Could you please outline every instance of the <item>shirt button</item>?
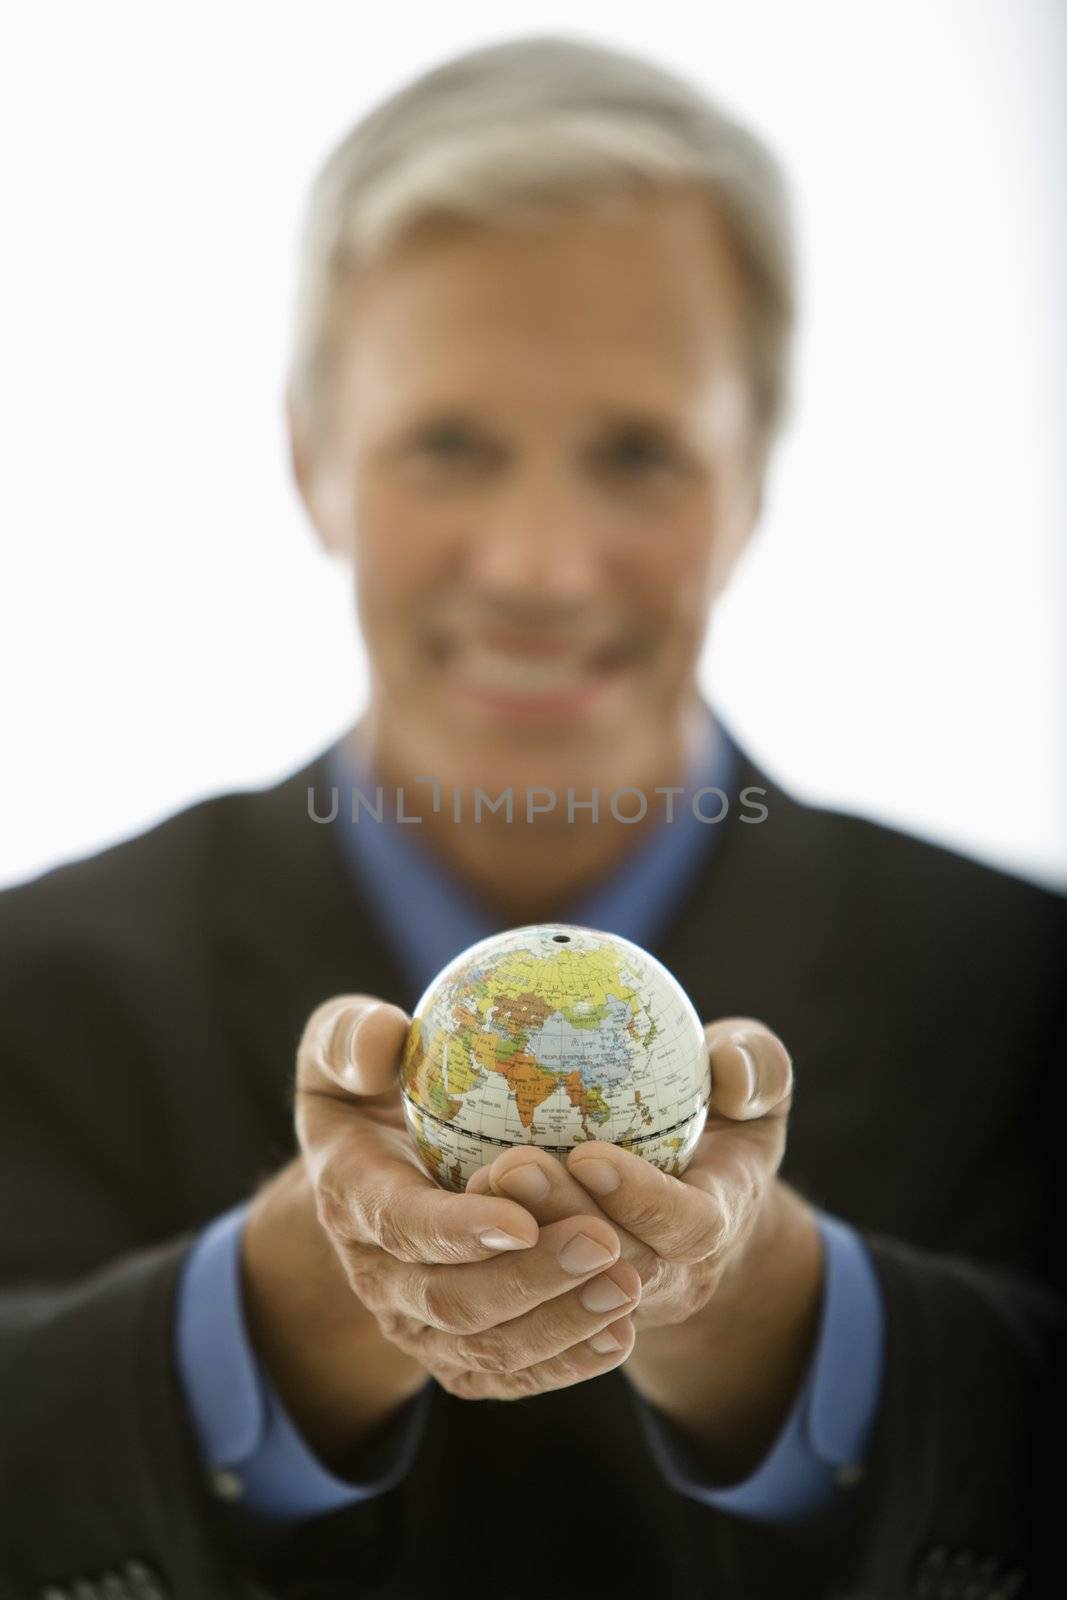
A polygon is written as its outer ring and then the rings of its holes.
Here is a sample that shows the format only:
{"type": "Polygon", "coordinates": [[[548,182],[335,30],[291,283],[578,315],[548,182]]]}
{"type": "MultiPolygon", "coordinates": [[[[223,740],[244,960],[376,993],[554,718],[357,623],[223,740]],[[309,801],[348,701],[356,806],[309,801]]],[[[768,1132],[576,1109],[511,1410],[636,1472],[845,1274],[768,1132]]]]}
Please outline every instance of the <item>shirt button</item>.
{"type": "Polygon", "coordinates": [[[158,1573],[145,1562],[138,1560],[130,1560],[125,1564],[122,1575],[128,1588],[135,1600],[168,1600],[168,1590],[158,1573]]]}
{"type": "Polygon", "coordinates": [[[211,1474],[211,1486],[218,1497],[228,1502],[235,1502],[243,1497],[245,1487],[243,1479],[236,1473],[225,1469],[218,1469],[211,1474]]]}
{"type": "Polygon", "coordinates": [[[857,1464],[845,1464],[838,1468],[836,1474],[836,1483],[843,1488],[850,1488],[862,1480],[865,1474],[864,1466],[857,1464]]]}

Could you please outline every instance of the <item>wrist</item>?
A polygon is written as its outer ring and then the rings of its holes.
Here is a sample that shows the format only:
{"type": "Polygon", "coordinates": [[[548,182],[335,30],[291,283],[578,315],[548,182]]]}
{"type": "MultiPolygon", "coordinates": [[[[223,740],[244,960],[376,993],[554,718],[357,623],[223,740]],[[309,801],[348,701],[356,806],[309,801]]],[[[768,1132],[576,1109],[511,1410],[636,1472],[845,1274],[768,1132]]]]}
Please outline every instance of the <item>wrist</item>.
{"type": "Polygon", "coordinates": [[[299,1159],[278,1174],[252,1201],[242,1235],[241,1266],[245,1323],[252,1346],[278,1397],[303,1438],[327,1466],[339,1460],[423,1386],[428,1374],[417,1362],[384,1337],[377,1322],[351,1288],[338,1255],[319,1222],[312,1188],[299,1159]]]}
{"type": "Polygon", "coordinates": [[[682,1324],[642,1331],[624,1370],[643,1397],[665,1414],[703,1455],[709,1479],[728,1483],[745,1478],[760,1463],[784,1424],[809,1367],[815,1349],[823,1291],[823,1245],[814,1211],[798,1194],[778,1180],[766,1196],[750,1235],[726,1267],[715,1291],[702,1310],[682,1324]]]}

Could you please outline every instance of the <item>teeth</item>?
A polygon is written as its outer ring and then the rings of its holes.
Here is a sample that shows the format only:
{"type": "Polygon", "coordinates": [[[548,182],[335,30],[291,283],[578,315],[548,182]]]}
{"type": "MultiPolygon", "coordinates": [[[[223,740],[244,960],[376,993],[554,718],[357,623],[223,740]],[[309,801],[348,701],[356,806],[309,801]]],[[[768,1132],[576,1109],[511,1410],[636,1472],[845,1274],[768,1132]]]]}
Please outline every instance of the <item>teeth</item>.
{"type": "Polygon", "coordinates": [[[497,652],[483,647],[472,647],[465,652],[462,667],[463,676],[472,686],[482,688],[500,688],[541,693],[565,691],[586,682],[590,674],[586,667],[571,661],[535,659],[497,652]]]}

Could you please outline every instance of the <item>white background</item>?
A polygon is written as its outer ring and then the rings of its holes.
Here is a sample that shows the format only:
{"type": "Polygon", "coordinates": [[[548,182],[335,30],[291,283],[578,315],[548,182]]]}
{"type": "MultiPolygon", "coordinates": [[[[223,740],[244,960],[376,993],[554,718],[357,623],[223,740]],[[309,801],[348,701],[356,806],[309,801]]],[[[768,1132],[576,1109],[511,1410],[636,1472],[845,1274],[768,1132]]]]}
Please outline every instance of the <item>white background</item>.
{"type": "Polygon", "coordinates": [[[804,273],[798,414],[777,461],[761,535],[714,621],[703,681],[750,750],[800,796],[867,813],[1043,882],[1067,884],[1063,653],[1065,180],[1063,111],[1067,26],[1058,0],[735,0],[731,3],[365,5],[324,0],[23,4],[9,7],[0,44],[3,282],[0,304],[2,799],[0,882],[12,882],[126,836],[207,793],[276,781],[340,733],[363,704],[365,672],[344,571],[318,552],[289,480],[281,405],[298,223],[314,169],[356,117],[409,77],[461,49],[529,31],[573,31],[647,53],[697,78],[773,143],[796,188],[804,273]]]}

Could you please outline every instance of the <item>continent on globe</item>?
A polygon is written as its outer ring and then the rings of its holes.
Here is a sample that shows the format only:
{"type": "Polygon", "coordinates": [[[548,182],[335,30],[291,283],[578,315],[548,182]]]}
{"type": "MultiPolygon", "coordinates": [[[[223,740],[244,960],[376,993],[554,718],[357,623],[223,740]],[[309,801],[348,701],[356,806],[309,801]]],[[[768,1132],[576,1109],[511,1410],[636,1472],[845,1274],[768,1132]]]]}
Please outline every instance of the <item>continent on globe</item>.
{"type": "Polygon", "coordinates": [[[534,1145],[562,1158],[576,1145],[589,1139],[613,1142],[675,1176],[683,1172],[704,1129],[711,1086],[707,1045],[701,1021],[680,983],[654,956],[619,936],[576,925],[552,923],[515,928],[476,943],[453,959],[427,988],[416,1005],[401,1063],[400,1082],[405,1117],[426,1170],[445,1188],[461,1192],[474,1172],[514,1145],[534,1145]]]}

